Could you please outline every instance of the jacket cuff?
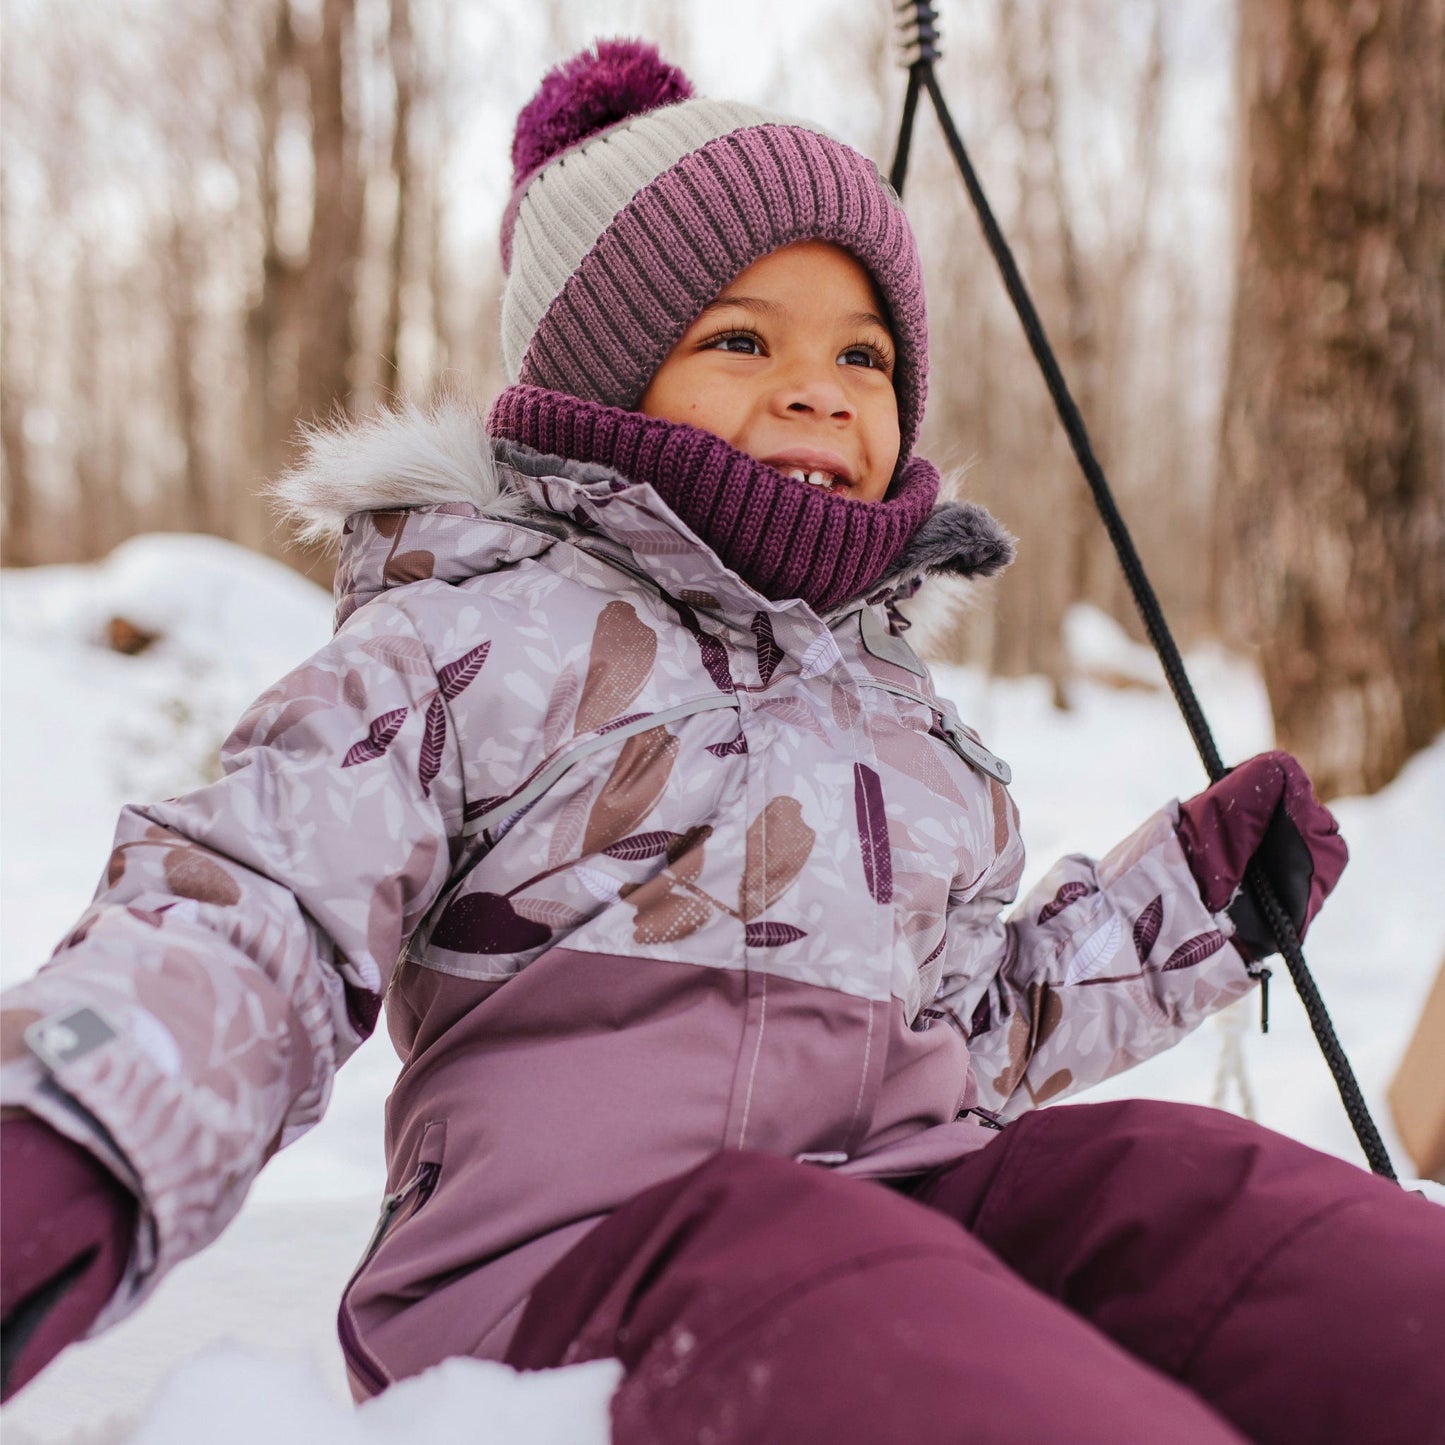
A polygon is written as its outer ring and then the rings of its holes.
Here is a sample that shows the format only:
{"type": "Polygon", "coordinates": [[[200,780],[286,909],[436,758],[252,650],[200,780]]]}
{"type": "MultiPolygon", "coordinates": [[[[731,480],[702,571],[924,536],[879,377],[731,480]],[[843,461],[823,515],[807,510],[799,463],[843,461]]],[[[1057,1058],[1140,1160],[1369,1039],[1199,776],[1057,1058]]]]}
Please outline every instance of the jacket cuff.
{"type": "Polygon", "coordinates": [[[0,1294],[4,1298],[5,1350],[3,1390],[6,1398],[34,1377],[65,1346],[87,1335],[121,1285],[132,1249],[138,1206],[134,1195],[87,1150],[27,1112],[8,1116],[0,1128],[0,1190],[4,1226],[0,1231],[0,1294]]]}

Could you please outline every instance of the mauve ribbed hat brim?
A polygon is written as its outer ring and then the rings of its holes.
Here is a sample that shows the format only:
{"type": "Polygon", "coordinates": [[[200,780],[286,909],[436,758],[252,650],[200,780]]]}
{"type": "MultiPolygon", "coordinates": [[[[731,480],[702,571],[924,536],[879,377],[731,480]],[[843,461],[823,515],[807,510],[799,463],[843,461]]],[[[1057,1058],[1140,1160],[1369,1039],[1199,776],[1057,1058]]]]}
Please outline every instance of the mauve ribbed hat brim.
{"type": "Polygon", "coordinates": [[[887,311],[898,354],[896,373],[902,459],[910,454],[921,422],[926,389],[927,334],[920,261],[907,219],[867,158],[828,137],[800,127],[772,124],[731,132],[685,156],[642,190],[619,212],[559,291],[534,332],[519,369],[518,381],[626,408],[636,407],[652,376],[707,302],[757,259],[798,240],[829,240],[854,254],[871,275],[887,311]]]}

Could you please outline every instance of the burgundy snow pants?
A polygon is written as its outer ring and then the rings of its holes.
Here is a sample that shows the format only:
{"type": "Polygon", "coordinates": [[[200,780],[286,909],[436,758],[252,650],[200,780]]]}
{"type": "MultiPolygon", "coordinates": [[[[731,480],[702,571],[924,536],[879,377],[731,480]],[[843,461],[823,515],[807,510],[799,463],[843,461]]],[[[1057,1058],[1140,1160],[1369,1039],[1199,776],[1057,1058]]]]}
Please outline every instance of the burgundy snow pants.
{"type": "Polygon", "coordinates": [[[1445,1441],[1445,1209],[1286,1138],[1212,1109],[1134,1101],[1049,1108],[1022,1117],[976,1155],[900,1189],[838,1177],[818,1167],[750,1152],[726,1153],[637,1196],[586,1237],[537,1286],[507,1357],[516,1367],[539,1368],[615,1355],[627,1370],[611,1406],[616,1445],[820,1445],[904,1441],[911,1445],[1222,1445],[1243,1440],[1291,1445],[1420,1445],[1445,1441]]]}

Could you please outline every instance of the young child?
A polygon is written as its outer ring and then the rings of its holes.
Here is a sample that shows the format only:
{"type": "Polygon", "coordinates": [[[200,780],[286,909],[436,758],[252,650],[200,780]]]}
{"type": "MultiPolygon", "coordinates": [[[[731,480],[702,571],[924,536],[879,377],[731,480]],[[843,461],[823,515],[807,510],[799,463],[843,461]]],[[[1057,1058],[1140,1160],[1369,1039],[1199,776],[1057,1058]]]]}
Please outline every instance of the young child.
{"type": "Polygon", "coordinates": [[[517,124],[501,336],[511,384],[482,423],[465,407],[402,413],[317,437],[283,495],[316,534],[342,534],[335,640],[257,700],[225,744],[225,779],[186,797],[125,810],[98,897],[43,970],[4,999],[5,1389],[14,1390],[70,1340],[113,1324],[228,1223],[264,1161],[320,1117],[336,1070],[385,1011],[403,1065],[385,1119],[389,1195],[339,1314],[342,1346],[358,1398],[455,1354],[539,1367],[615,1354],[628,1369],[612,1411],[618,1441],[1423,1441],[1445,1421],[1445,1214],[1359,1170],[1218,1112],[1147,1102],[1032,1110],[1158,1052],[1245,991],[1270,944],[1236,899],[1245,864],[1260,851],[1302,929],[1341,873],[1345,848],[1294,760],[1266,754],[1187,803],[1167,805],[1100,861],[1067,857],[1010,912],[1024,860],[1005,767],[937,694],[889,605],[931,571],[987,576],[1008,562],[1010,539],[977,507],[936,504],[937,472],[913,453],[927,389],[927,339],[918,254],[897,198],[866,159],[812,126],[701,98],[647,47],[614,41],[552,72],[517,124]]]}

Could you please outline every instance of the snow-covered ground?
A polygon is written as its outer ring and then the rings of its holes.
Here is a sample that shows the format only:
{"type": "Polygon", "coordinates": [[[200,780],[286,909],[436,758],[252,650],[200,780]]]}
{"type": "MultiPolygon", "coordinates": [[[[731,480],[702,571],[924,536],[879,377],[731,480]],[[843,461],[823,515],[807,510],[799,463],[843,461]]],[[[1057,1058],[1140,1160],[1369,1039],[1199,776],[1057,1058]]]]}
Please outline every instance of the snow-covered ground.
{"type": "MultiPolygon", "coordinates": [[[[357,1412],[348,1406],[333,1325],[336,1299],[368,1235],[382,1188],[381,1104],[396,1066],[383,1031],[348,1065],[324,1123],[270,1165],[232,1229],[211,1249],[176,1272],[141,1313],[102,1339],[72,1350],[3,1412],[5,1445],[187,1445],[202,1439],[222,1445],[394,1445],[420,1438],[442,1445],[582,1445],[607,1439],[605,1403],[617,1375],[611,1363],[527,1378],[474,1362],[453,1361],[357,1412]]],[[[211,538],[151,537],[130,541],[101,566],[8,572],[0,583],[0,982],[15,982],[39,965],[88,899],[107,857],[115,809],[128,798],[174,794],[206,777],[228,725],[253,696],[330,635],[330,599],[283,568],[211,538]],[[98,644],[113,615],[164,638],[133,658],[98,644]]],[[[1308,956],[1395,1160],[1407,1170],[1383,1097],[1445,947],[1445,736],[1380,796],[1337,804],[1353,863],[1311,934],[1308,956]]],[[[1042,680],[992,683],[965,669],[945,669],[944,684],[990,744],[1012,764],[1035,876],[1063,851],[1100,852],[1164,798],[1198,790],[1203,776],[1169,698],[1157,685],[1126,689],[1080,680],[1069,713],[1054,711],[1042,680]]],[[[1090,1093],[1093,1098],[1145,1095],[1239,1107],[1247,1087],[1260,1122],[1355,1161],[1360,1153],[1283,970],[1273,989],[1271,1035],[1259,1037],[1253,999],[1165,1055],[1090,1093]]],[[[1244,757],[1272,741],[1259,679],[1239,660],[1208,650],[1189,663],[1225,758],[1244,757]]],[[[1086,671],[1157,679],[1154,662],[1097,614],[1080,611],[1071,619],[1070,650],[1086,671]]]]}

